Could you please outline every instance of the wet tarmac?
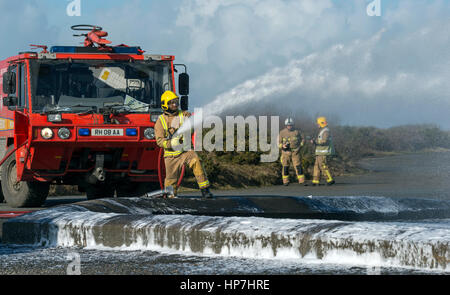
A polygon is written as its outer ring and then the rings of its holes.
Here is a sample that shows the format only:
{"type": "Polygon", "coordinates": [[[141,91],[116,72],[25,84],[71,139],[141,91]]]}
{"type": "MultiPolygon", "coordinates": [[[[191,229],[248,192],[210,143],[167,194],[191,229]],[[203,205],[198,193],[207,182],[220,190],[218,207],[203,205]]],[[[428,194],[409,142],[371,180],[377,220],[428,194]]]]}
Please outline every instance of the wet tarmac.
{"type": "MultiPolygon", "coordinates": [[[[216,196],[238,196],[242,195],[249,196],[255,195],[306,196],[380,196],[396,198],[426,198],[450,200],[450,152],[428,152],[430,153],[407,154],[394,156],[366,158],[357,164],[368,172],[358,175],[336,177],[336,184],[328,187],[323,180],[320,186],[311,186],[310,181],[306,181],[306,186],[296,183],[292,183],[288,186],[280,185],[254,188],[223,190],[212,190],[216,196]]],[[[0,204],[0,211],[17,211],[38,210],[62,204],[68,204],[86,200],[85,195],[77,195],[73,196],[55,196],[49,197],[41,208],[12,208],[5,203],[0,204]]],[[[200,196],[200,192],[185,192],[179,196],[200,196]]]]}

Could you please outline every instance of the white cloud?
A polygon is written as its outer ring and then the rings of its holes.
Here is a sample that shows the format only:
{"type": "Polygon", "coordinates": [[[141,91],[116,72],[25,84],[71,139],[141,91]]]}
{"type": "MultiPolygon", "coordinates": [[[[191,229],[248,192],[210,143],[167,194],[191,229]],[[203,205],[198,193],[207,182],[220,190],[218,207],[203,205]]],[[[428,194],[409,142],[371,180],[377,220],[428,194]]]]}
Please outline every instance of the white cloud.
{"type": "MultiPolygon", "coordinates": [[[[397,5],[383,7],[381,18],[370,18],[365,13],[367,3],[350,1],[339,6],[329,1],[275,1],[214,1],[207,9],[195,1],[183,1],[191,9],[184,16],[189,22],[178,19],[177,26],[200,26],[213,32],[214,39],[201,43],[202,52],[207,52],[207,62],[209,70],[219,69],[215,73],[222,85],[229,85],[228,90],[224,86],[214,102],[206,105],[217,111],[250,102],[254,104],[277,100],[291,103],[289,99],[301,100],[301,109],[308,109],[310,113],[322,112],[334,113],[341,117],[343,123],[366,124],[385,126],[397,124],[435,122],[436,112],[441,113],[444,118],[449,111],[448,87],[450,55],[448,50],[450,43],[448,34],[450,22],[444,11],[448,10],[448,4],[443,1],[399,1],[397,5]]],[[[190,39],[193,48],[202,38],[191,34],[190,39]]],[[[450,119],[439,123],[450,129],[450,119]]]]}
{"type": "MultiPolygon", "coordinates": [[[[297,0],[192,0],[150,1],[135,0],[125,3],[115,2],[94,12],[83,9],[83,22],[101,24],[109,33],[114,44],[140,45],[149,53],[175,54],[178,62],[187,64],[191,79],[191,107],[205,105],[220,96],[223,100],[221,106],[234,103],[226,95],[235,98],[240,95],[246,99],[281,101],[283,97],[294,98],[305,112],[312,114],[322,110],[339,115],[343,123],[378,125],[433,122],[438,114],[448,118],[450,85],[450,21],[448,17],[449,3],[444,0],[401,0],[394,2],[382,1],[382,17],[367,17],[366,10],[367,1],[297,0]]],[[[68,29],[50,26],[48,20],[54,21],[54,8],[36,0],[17,2],[0,0],[0,16],[4,25],[0,28],[0,36],[4,42],[0,51],[3,58],[28,48],[29,43],[59,44],[76,44],[68,29]]],[[[450,129],[450,118],[439,122],[450,129]]]]}
{"type": "MultiPolygon", "coordinates": [[[[449,97],[450,89],[448,68],[441,63],[448,65],[450,53],[443,54],[436,59],[427,57],[435,51],[440,51],[445,44],[436,39],[426,36],[428,51],[407,51],[410,55],[404,53],[411,44],[418,44],[423,41],[424,35],[413,32],[397,36],[394,42],[390,42],[389,31],[384,29],[367,40],[356,40],[348,44],[337,44],[327,49],[293,61],[282,67],[278,67],[258,77],[245,82],[228,91],[221,94],[211,103],[204,108],[220,113],[236,105],[257,104],[278,100],[287,105],[293,105],[300,100],[299,109],[307,109],[313,114],[318,112],[333,113],[339,115],[344,123],[374,124],[381,126],[391,126],[396,124],[417,123],[436,123],[436,113],[439,113],[441,118],[447,118],[450,111],[449,97]],[[387,56],[389,64],[385,64],[387,56]]],[[[445,30],[448,20],[441,23],[427,27],[423,31],[432,32],[438,36],[445,30]]],[[[438,123],[448,128],[450,124],[450,119],[441,119],[438,123]]]]}
{"type": "Polygon", "coordinates": [[[251,0],[235,0],[197,1],[187,0],[182,2],[176,22],[177,26],[188,28],[190,37],[191,48],[203,52],[209,52],[208,56],[191,54],[191,49],[187,57],[190,62],[211,62],[226,70],[246,63],[282,55],[286,57],[295,52],[304,53],[305,47],[298,40],[306,37],[318,21],[324,11],[332,6],[330,1],[297,1],[265,0],[261,1],[251,0]],[[201,34],[207,31],[215,33],[211,34],[201,34]]]}

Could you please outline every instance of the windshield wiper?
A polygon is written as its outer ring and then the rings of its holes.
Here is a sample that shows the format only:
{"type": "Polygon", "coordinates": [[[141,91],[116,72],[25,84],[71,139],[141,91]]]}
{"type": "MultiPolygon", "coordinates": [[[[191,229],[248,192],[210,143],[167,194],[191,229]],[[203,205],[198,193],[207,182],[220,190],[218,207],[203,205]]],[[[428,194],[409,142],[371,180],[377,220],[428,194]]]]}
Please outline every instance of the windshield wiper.
{"type": "Polygon", "coordinates": [[[65,111],[70,111],[70,107],[63,107],[52,105],[47,105],[42,109],[41,114],[46,114],[57,113],[65,111]]]}
{"type": "Polygon", "coordinates": [[[116,103],[116,104],[105,106],[104,110],[107,109],[113,110],[111,111],[116,114],[119,113],[130,113],[130,112],[145,108],[149,109],[149,106],[143,106],[129,107],[134,104],[134,102],[130,102],[126,104],[124,104],[116,103]]]}
{"type": "Polygon", "coordinates": [[[67,106],[61,106],[57,105],[57,106],[50,105],[46,105],[43,109],[41,113],[42,114],[57,113],[62,112],[66,112],[73,111],[73,108],[80,107],[88,107],[95,111],[97,110],[97,106],[92,105],[76,104],[75,105],[67,106]]]}

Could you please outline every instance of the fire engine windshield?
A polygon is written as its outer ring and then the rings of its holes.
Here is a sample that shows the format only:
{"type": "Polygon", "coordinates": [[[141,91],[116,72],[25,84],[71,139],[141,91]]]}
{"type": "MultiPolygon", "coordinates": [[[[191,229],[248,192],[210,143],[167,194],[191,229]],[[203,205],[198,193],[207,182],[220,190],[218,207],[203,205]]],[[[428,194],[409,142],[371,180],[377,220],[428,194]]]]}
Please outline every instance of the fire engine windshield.
{"type": "Polygon", "coordinates": [[[149,112],[150,108],[159,107],[161,94],[167,90],[173,90],[171,66],[169,61],[144,61],[140,62],[84,60],[74,60],[70,62],[66,60],[48,61],[34,60],[30,64],[32,100],[32,112],[39,112],[55,111],[62,112],[81,112],[90,111],[97,112],[108,107],[112,107],[125,112],[134,112],[138,113],[149,112]]]}

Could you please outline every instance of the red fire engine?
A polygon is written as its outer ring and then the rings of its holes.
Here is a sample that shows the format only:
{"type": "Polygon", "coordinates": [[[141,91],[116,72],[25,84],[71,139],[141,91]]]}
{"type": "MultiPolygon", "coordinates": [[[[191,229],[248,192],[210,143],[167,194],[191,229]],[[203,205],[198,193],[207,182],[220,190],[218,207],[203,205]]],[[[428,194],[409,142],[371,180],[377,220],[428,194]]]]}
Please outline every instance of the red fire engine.
{"type": "MultiPolygon", "coordinates": [[[[161,113],[160,104],[161,94],[167,90],[175,91],[174,56],[168,55],[144,54],[140,47],[127,45],[109,46],[111,42],[105,39],[107,35],[100,26],[78,25],[71,29],[89,32],[75,36],[85,36],[84,47],[70,46],[53,46],[48,51],[46,46],[32,45],[43,50],[39,52],[23,52],[0,62],[1,88],[3,102],[0,106],[0,146],[1,188],[0,201],[4,200],[13,207],[30,207],[42,205],[48,195],[50,184],[60,184],[77,185],[79,190],[86,193],[88,199],[117,196],[137,196],[153,189],[162,188],[164,176],[164,165],[161,150],[155,143],[154,124],[161,113]]],[[[189,78],[184,67],[185,72],[178,75],[178,90],[181,96],[181,109],[187,110],[189,78]]]]}

